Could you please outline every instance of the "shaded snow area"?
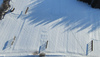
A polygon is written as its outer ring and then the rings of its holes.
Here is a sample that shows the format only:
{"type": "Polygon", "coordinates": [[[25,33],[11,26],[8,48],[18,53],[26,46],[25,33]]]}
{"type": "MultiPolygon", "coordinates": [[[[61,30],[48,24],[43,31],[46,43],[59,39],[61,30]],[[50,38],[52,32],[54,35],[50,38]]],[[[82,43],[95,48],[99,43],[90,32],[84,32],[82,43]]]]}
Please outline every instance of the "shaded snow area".
{"type": "Polygon", "coordinates": [[[3,0],[0,0],[0,6],[3,2],[3,0]]]}
{"type": "MultiPolygon", "coordinates": [[[[0,20],[0,56],[4,57],[14,57],[12,56],[20,57],[20,56],[24,57],[28,57],[32,56],[35,57],[39,57],[39,54],[44,53],[45,57],[95,57],[100,56],[100,35],[100,9],[96,9],[92,8],[87,4],[76,0],[11,0],[10,3],[11,7],[16,9],[14,11],[6,14],[4,18],[5,19],[0,20]],[[93,43],[92,41],[93,39],[93,43]]],[[[0,0],[0,5],[2,2],[2,0],[0,0]]]]}

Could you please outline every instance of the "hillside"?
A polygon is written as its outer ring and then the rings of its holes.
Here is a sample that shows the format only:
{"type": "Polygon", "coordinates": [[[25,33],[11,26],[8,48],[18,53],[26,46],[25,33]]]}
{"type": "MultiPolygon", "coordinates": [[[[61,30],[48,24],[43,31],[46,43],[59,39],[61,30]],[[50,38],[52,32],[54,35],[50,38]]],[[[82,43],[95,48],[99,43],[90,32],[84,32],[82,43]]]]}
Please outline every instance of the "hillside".
{"type": "MultiPolygon", "coordinates": [[[[1,56],[12,56],[31,55],[37,51],[39,51],[40,46],[41,46],[46,42],[48,41],[48,45],[46,50],[40,51],[45,53],[48,55],[65,55],[62,57],[71,56],[69,57],[80,56],[78,57],[83,56],[89,57],[94,56],[100,56],[99,51],[100,51],[99,47],[100,41],[100,34],[99,36],[100,30],[100,9],[96,9],[92,8],[87,4],[76,0],[13,0],[10,2],[11,6],[11,7],[15,8],[14,12],[8,13],[5,15],[4,19],[0,20],[0,50],[1,56]],[[93,51],[89,53],[86,56],[87,50],[87,44],[90,43],[91,40],[93,40],[93,51]],[[25,12],[28,6],[29,8],[26,14],[25,13],[25,12]],[[14,43],[11,45],[12,41],[14,43]],[[14,39],[15,37],[15,41],[14,39]]],[[[2,2],[1,0],[0,3],[2,2]]]]}

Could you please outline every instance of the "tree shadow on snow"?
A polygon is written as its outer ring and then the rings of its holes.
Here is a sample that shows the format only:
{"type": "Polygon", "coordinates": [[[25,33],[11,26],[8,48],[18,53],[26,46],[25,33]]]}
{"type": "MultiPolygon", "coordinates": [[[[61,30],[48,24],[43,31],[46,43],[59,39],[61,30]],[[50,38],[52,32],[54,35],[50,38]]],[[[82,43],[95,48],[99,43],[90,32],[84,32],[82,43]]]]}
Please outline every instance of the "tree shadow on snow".
{"type": "Polygon", "coordinates": [[[8,42],[9,41],[7,41],[4,46],[2,50],[5,50],[7,48],[8,42]]]}
{"type": "Polygon", "coordinates": [[[64,1],[60,0],[55,1],[57,0],[38,0],[36,1],[32,1],[34,2],[29,5],[30,10],[29,8],[29,14],[23,19],[27,19],[32,22],[29,24],[32,24],[39,23],[35,26],[37,26],[41,24],[45,23],[45,25],[50,23],[54,21],[60,19],[58,18],[62,18],[62,20],[58,22],[53,26],[51,27],[53,28],[57,26],[58,25],[62,25],[66,26],[64,27],[68,29],[65,30],[72,30],[77,28],[81,28],[77,31],[79,31],[83,30],[91,26],[91,29],[87,32],[91,32],[95,30],[100,27],[99,25],[100,17],[100,9],[95,9],[90,7],[89,5],[82,2],[80,2],[76,0],[62,0],[64,1]]]}
{"type": "Polygon", "coordinates": [[[0,6],[3,2],[3,0],[0,0],[0,6]]]}
{"type": "Polygon", "coordinates": [[[11,44],[13,40],[14,39],[11,39],[7,41],[4,45],[3,49],[1,50],[4,50],[8,48],[11,48],[12,45],[11,44]]]}

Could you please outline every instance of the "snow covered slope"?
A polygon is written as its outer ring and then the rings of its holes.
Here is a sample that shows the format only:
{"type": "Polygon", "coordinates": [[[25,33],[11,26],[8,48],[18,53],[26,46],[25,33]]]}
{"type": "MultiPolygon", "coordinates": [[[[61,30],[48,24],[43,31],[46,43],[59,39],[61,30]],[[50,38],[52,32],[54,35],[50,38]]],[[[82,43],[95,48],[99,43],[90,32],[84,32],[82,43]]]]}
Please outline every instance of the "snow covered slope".
{"type": "Polygon", "coordinates": [[[99,36],[100,30],[100,9],[94,9],[92,8],[88,5],[82,2],[80,2],[76,0],[13,0],[9,3],[15,8],[15,11],[11,13],[6,14],[3,20],[0,20],[0,50],[1,56],[3,55],[7,56],[7,55],[11,56],[13,53],[14,57],[16,55],[28,55],[32,54],[37,51],[39,51],[39,47],[43,45],[44,43],[48,41],[48,44],[47,49],[46,49],[41,52],[45,52],[47,54],[52,55],[56,54],[57,55],[64,55],[72,57],[76,56],[90,56],[88,57],[95,56],[100,56],[98,53],[100,51],[99,47],[100,35],[99,36]],[[87,55],[86,55],[87,45],[92,39],[94,42],[94,50],[87,55]],[[25,13],[28,6],[29,8],[29,9],[26,15],[25,13]],[[12,43],[13,41],[13,45],[12,43]]]}

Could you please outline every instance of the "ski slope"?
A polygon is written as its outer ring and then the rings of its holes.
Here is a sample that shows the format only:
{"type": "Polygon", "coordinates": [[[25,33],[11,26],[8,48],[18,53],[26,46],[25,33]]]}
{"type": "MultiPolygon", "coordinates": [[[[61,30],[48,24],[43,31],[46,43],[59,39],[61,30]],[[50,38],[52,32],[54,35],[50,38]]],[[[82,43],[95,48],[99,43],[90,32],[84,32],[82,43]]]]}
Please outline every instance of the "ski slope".
{"type": "MultiPolygon", "coordinates": [[[[10,13],[7,13],[4,18],[5,19],[0,20],[0,56],[20,56],[31,55],[37,51],[39,51],[39,47],[45,43],[47,40],[48,42],[48,44],[47,49],[43,50],[42,52],[46,53],[48,55],[65,55],[61,57],[68,57],[66,56],[73,57],[77,56],[81,57],[84,56],[89,57],[93,57],[100,56],[99,51],[100,51],[99,47],[100,41],[100,34],[99,36],[100,30],[100,13],[100,9],[94,9],[92,8],[88,5],[82,2],[80,2],[76,0],[13,0],[10,2],[11,6],[11,7],[15,8],[15,11],[10,13]],[[87,44],[92,40],[94,41],[93,45],[94,45],[93,49],[94,50],[87,55],[86,56],[87,44]],[[28,6],[29,8],[29,9],[26,15],[25,13],[28,6]],[[15,40],[13,44],[11,46],[11,44],[13,40],[15,36],[15,40]]],[[[1,0],[0,3],[2,2],[1,0]]]]}

